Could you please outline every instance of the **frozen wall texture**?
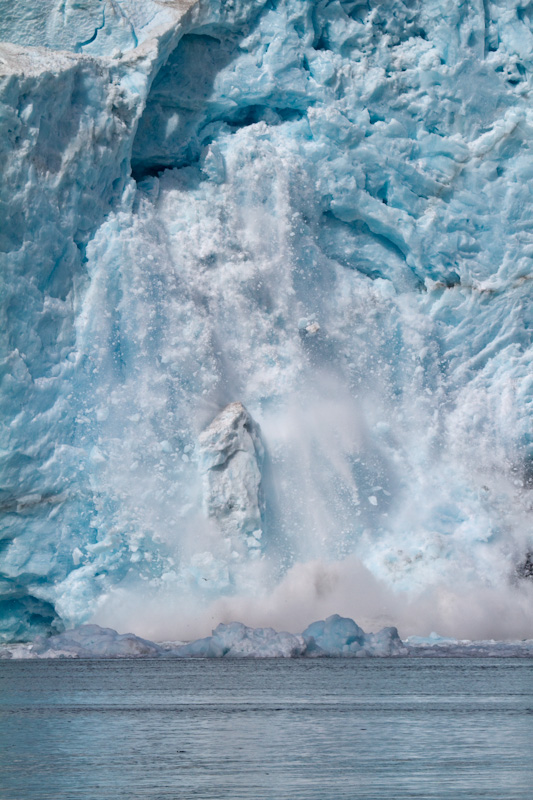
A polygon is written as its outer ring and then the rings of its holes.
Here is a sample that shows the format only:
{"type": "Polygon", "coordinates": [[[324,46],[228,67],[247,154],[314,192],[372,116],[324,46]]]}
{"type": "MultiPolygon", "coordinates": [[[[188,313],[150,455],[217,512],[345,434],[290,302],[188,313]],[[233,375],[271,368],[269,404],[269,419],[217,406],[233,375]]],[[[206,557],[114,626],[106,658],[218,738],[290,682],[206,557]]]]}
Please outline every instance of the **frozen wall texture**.
{"type": "Polygon", "coordinates": [[[203,634],[229,617],[301,631],[311,619],[339,611],[370,625],[397,623],[403,634],[438,631],[458,636],[531,636],[533,439],[532,406],[533,110],[533,4],[527,0],[201,0],[195,3],[148,0],[0,1],[0,251],[2,287],[0,626],[4,640],[27,639],[91,620],[155,638],[203,634]]]}

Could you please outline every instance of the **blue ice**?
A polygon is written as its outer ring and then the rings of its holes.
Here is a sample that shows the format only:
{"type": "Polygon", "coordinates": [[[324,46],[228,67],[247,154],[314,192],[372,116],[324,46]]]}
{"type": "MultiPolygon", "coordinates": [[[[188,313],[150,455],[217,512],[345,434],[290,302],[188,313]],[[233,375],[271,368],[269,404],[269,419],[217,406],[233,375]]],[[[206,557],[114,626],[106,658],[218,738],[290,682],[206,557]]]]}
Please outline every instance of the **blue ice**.
{"type": "MultiPolygon", "coordinates": [[[[13,0],[0,6],[0,94],[2,315],[0,636],[21,641],[92,621],[155,638],[190,638],[191,625],[203,634],[226,600],[246,624],[265,624],[308,604],[316,616],[330,614],[334,601],[375,628],[372,616],[416,634],[436,629],[456,637],[518,637],[531,635],[532,319],[532,114],[530,106],[533,36],[529,8],[520,0],[488,0],[483,4],[283,0],[176,4],[125,0],[56,4],[13,0]],[[347,566],[354,563],[376,582],[372,611],[347,566]],[[321,581],[324,569],[341,577],[321,581]]],[[[312,638],[336,649],[324,631],[312,638]]],[[[348,648],[364,647],[355,632],[348,648]]]]}

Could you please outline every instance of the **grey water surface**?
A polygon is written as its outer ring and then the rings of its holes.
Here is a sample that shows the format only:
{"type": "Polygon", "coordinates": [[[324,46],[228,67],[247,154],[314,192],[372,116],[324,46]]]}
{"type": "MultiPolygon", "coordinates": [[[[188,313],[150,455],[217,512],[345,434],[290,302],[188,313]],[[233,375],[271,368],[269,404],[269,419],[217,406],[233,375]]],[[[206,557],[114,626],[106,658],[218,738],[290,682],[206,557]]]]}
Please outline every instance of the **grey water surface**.
{"type": "Polygon", "coordinates": [[[530,800],[533,796],[533,661],[528,659],[431,659],[427,659],[107,660],[0,661],[0,800],[146,800],[181,799],[290,800],[403,800],[407,798],[450,800],[530,800]]]}

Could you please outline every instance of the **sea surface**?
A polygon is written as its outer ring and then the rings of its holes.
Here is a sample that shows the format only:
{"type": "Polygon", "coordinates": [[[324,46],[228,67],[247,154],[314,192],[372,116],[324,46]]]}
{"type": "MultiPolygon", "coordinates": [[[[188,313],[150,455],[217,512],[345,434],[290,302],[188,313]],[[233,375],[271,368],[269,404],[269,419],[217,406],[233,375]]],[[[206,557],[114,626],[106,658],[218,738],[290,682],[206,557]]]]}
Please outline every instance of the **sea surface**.
{"type": "Polygon", "coordinates": [[[347,798],[370,800],[402,800],[406,798],[465,800],[530,800],[533,796],[533,659],[445,659],[283,660],[102,660],[0,661],[0,800],[141,800],[220,800],[340,800],[347,798]]]}

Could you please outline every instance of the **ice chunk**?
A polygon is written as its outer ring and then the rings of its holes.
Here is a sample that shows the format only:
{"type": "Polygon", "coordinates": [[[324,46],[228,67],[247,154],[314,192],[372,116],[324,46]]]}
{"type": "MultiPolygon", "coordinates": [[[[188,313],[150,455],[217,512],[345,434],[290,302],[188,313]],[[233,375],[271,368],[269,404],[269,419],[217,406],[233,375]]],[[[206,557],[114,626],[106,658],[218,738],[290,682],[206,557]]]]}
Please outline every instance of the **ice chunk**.
{"type": "Polygon", "coordinates": [[[278,632],[271,628],[252,628],[238,622],[218,625],[210,636],[187,643],[173,642],[154,643],[130,633],[120,635],[114,630],[93,625],[84,625],[50,637],[39,636],[31,643],[0,646],[0,658],[112,658],[135,657],[202,658],[227,658],[362,657],[420,657],[431,656],[498,657],[533,657],[533,640],[509,642],[495,641],[461,641],[432,634],[428,637],[411,637],[402,643],[396,628],[385,628],[375,634],[365,632],[351,619],[333,615],[327,619],[313,623],[301,634],[278,632]]]}
{"type": "Polygon", "coordinates": [[[242,403],[235,402],[228,405],[199,436],[199,443],[205,482],[204,500],[207,514],[217,522],[222,532],[231,539],[234,547],[240,548],[243,542],[253,549],[259,548],[262,531],[264,507],[261,482],[264,451],[259,426],[254,422],[242,403]]]}
{"type": "Polygon", "coordinates": [[[320,329],[320,326],[316,320],[312,318],[301,318],[298,323],[298,328],[301,334],[304,335],[313,336],[317,334],[320,329]]]}
{"type": "Polygon", "coordinates": [[[161,651],[160,646],[132,634],[119,634],[114,630],[93,625],[83,625],[58,635],[47,638],[40,636],[34,642],[31,649],[31,656],[43,658],[74,657],[88,657],[93,658],[104,657],[108,658],[150,656],[158,656],[161,651]]]}
{"type": "Polygon", "coordinates": [[[175,654],[181,657],[254,657],[258,658],[273,657],[293,657],[305,655],[306,649],[302,638],[286,632],[279,633],[271,628],[251,628],[237,622],[227,624],[220,624],[213,632],[212,636],[191,643],[177,649],[175,654]]]}
{"type": "Polygon", "coordinates": [[[397,629],[393,627],[385,628],[375,634],[367,634],[351,619],[334,615],[329,617],[324,621],[317,621],[306,628],[302,634],[306,647],[306,654],[314,656],[339,656],[362,655],[384,656],[405,654],[405,649],[399,637],[397,629]]]}
{"type": "Polygon", "coordinates": [[[318,621],[313,623],[304,630],[302,634],[306,643],[307,652],[317,654],[340,655],[348,653],[355,653],[362,649],[364,642],[364,631],[352,620],[348,618],[343,618],[338,615],[329,616],[325,621],[318,621]]]}

